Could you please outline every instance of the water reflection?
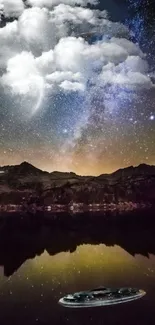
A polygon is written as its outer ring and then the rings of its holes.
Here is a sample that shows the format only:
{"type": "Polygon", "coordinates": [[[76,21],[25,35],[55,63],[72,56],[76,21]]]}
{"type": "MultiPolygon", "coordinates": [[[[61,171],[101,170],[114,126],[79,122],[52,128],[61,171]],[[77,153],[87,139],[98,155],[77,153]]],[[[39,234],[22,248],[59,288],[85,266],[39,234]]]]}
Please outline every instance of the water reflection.
{"type": "MultiPolygon", "coordinates": [[[[105,244],[105,246],[112,247],[118,246],[122,248],[127,252],[133,256],[136,254],[140,254],[149,258],[149,254],[155,254],[155,240],[154,236],[155,222],[154,217],[149,219],[147,213],[143,217],[134,219],[134,215],[117,220],[109,221],[101,219],[96,220],[95,227],[93,222],[85,222],[85,216],[82,215],[83,220],[78,225],[75,220],[71,228],[65,227],[62,223],[60,227],[54,227],[52,222],[49,226],[40,224],[40,227],[15,229],[7,231],[1,233],[0,240],[0,265],[4,267],[4,276],[11,276],[26,260],[35,258],[35,256],[40,255],[45,251],[51,256],[55,255],[62,252],[68,252],[72,253],[76,251],[79,246],[84,244],[95,245],[105,244]]],[[[87,253],[87,258],[89,258],[89,253],[87,253]]],[[[90,259],[91,257],[91,250],[90,252],[90,259]]]]}
{"type": "Polygon", "coordinates": [[[0,302],[1,306],[0,323],[7,325],[19,324],[26,325],[42,324],[67,325],[83,325],[87,324],[98,325],[104,324],[109,325],[114,325],[145,324],[154,325],[155,313],[154,309],[155,293],[155,257],[154,218],[148,220],[148,214],[139,223],[139,218],[133,221],[128,222],[128,219],[123,219],[119,222],[114,220],[112,223],[96,220],[96,226],[91,222],[83,223],[83,227],[75,221],[71,227],[66,227],[65,224],[60,227],[49,225],[41,225],[37,228],[31,229],[27,228],[27,231],[21,227],[19,232],[10,230],[0,234],[0,265],[2,265],[0,276],[0,302]],[[91,289],[102,285],[108,287],[122,287],[127,286],[141,288],[145,290],[147,294],[142,300],[119,306],[93,309],[83,311],[67,310],[58,305],[58,300],[68,293],[91,289]]]}

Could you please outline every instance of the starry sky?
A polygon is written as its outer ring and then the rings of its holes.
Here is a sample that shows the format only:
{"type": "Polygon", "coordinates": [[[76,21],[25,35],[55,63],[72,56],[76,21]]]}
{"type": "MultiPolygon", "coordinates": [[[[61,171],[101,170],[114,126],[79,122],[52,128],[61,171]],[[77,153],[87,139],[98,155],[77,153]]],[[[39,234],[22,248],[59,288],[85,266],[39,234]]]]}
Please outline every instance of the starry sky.
{"type": "Polygon", "coordinates": [[[72,171],[82,175],[98,175],[102,173],[109,173],[117,169],[142,163],[155,164],[155,49],[155,4],[153,0],[108,0],[102,1],[88,0],[0,0],[0,120],[0,165],[19,164],[26,160],[37,167],[51,172],[55,170],[64,171],[72,171]]]}

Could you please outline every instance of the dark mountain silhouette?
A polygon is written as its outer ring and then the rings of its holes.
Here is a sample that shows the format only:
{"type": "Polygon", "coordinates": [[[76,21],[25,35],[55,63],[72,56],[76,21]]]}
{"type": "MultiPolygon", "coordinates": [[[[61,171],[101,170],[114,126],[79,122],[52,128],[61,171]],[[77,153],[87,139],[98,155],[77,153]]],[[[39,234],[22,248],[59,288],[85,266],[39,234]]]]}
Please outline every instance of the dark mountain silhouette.
{"type": "Polygon", "coordinates": [[[0,167],[0,171],[2,171],[7,174],[13,175],[14,174],[23,176],[26,175],[34,175],[32,176],[39,175],[47,175],[53,179],[70,178],[79,176],[72,172],[63,173],[65,172],[63,172],[55,171],[51,173],[50,173],[46,171],[42,171],[41,169],[37,168],[31,164],[25,161],[18,165],[6,166],[0,167]]]}
{"type": "Polygon", "coordinates": [[[25,161],[26,162],[24,162],[19,165],[15,166],[11,166],[11,168],[8,168],[8,172],[10,176],[12,176],[16,175],[16,177],[21,176],[39,176],[43,174],[45,174],[48,172],[43,172],[43,171],[37,168],[25,161]]]}
{"type": "Polygon", "coordinates": [[[70,173],[66,173],[55,171],[51,173],[41,170],[26,162],[24,162],[19,165],[13,166],[8,166],[0,167],[0,204],[21,204],[21,197],[36,197],[36,201],[41,205],[60,204],[67,205],[71,203],[92,204],[112,203],[117,204],[120,202],[140,202],[144,203],[148,202],[152,204],[155,198],[155,166],[151,166],[144,164],[134,167],[133,166],[121,169],[111,174],[104,174],[96,177],[92,176],[80,176],[72,172],[70,173]]]}
{"type": "Polygon", "coordinates": [[[110,175],[118,179],[124,177],[129,177],[127,176],[134,177],[132,176],[152,175],[150,176],[155,175],[155,166],[151,166],[146,164],[140,164],[139,166],[135,167],[131,166],[123,169],[120,169],[110,175]]]}
{"type": "Polygon", "coordinates": [[[113,178],[118,179],[124,177],[132,176],[149,175],[155,175],[155,167],[154,165],[140,164],[141,165],[135,167],[133,166],[128,166],[130,167],[120,169],[110,174],[102,174],[98,176],[94,177],[95,176],[80,176],[73,172],[64,172],[54,171],[50,173],[46,171],[42,171],[42,170],[25,161],[18,165],[5,166],[1,167],[0,166],[0,171],[7,173],[15,174],[15,173],[23,175],[25,174],[34,175],[44,174],[49,175],[50,178],[55,179],[63,178],[66,179],[74,178],[93,179],[109,179],[113,178]]]}

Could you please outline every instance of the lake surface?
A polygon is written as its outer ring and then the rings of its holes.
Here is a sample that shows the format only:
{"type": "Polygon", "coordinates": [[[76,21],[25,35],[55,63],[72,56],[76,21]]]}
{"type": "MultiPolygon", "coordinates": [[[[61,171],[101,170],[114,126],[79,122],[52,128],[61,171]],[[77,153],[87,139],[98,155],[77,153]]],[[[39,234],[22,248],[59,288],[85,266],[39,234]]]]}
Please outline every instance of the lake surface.
{"type": "MultiPolygon", "coordinates": [[[[154,252],[155,239],[154,232],[152,227],[146,231],[146,226],[135,236],[134,231],[126,232],[121,239],[116,228],[114,241],[110,238],[108,243],[104,244],[105,238],[105,233],[102,243],[100,237],[97,244],[92,244],[92,236],[89,231],[85,231],[84,235],[86,243],[75,245],[69,249],[67,243],[73,241],[69,246],[78,241],[73,230],[68,234],[64,231],[60,233],[53,230],[50,234],[54,243],[44,249],[42,245],[43,237],[47,238],[49,234],[47,230],[36,234],[33,242],[30,236],[28,249],[26,240],[22,246],[19,240],[13,245],[14,238],[12,238],[1,246],[0,257],[1,261],[0,274],[0,324],[9,325],[41,324],[52,325],[64,324],[73,325],[86,325],[90,324],[95,325],[105,324],[110,325],[131,325],[155,324],[155,256],[149,252],[154,252]],[[64,308],[58,304],[58,300],[68,293],[95,288],[102,285],[109,287],[121,287],[126,286],[144,289],[148,293],[142,299],[129,303],[112,306],[83,309],[76,309],[64,308]],[[133,240],[133,244],[128,250],[130,253],[123,247],[133,240]],[[124,244],[120,245],[114,243],[119,239],[124,244]],[[8,274],[13,274],[9,276],[4,276],[4,272],[8,274]],[[141,254],[135,252],[140,250],[141,254]],[[37,253],[39,256],[34,257],[37,253]]],[[[102,230],[99,235],[95,236],[101,237],[102,230]]]]}

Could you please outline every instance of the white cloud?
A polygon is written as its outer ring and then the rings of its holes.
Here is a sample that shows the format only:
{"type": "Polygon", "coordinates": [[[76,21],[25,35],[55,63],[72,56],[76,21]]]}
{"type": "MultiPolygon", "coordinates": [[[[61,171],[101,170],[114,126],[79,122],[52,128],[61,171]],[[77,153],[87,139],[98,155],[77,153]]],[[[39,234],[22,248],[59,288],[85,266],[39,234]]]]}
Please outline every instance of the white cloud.
{"type": "Polygon", "coordinates": [[[7,72],[2,76],[1,81],[4,85],[9,86],[15,94],[37,94],[40,85],[47,89],[58,91],[60,88],[66,91],[85,91],[87,82],[91,80],[94,83],[100,81],[100,86],[114,85],[127,87],[130,88],[139,89],[139,87],[148,88],[152,86],[152,83],[150,79],[145,73],[147,70],[147,65],[140,57],[129,55],[128,51],[120,45],[107,41],[100,42],[95,45],[91,45],[85,42],[83,38],[68,37],[60,40],[53,50],[43,52],[41,56],[36,58],[31,52],[22,52],[7,61],[7,72]]]}
{"type": "Polygon", "coordinates": [[[91,23],[91,28],[95,27],[96,21],[96,12],[85,8],[65,6],[66,5],[62,4],[49,11],[48,9],[36,7],[30,8],[25,9],[19,18],[19,19],[5,25],[7,26],[0,28],[0,43],[1,45],[0,50],[1,56],[4,52],[4,60],[6,54],[6,61],[14,55],[24,50],[32,52],[35,56],[40,56],[43,52],[48,51],[54,48],[61,38],[66,37],[70,34],[77,34],[76,30],[78,26],[82,26],[84,32],[87,32],[91,23]]]}
{"type": "Polygon", "coordinates": [[[126,60],[121,63],[117,65],[111,62],[105,65],[102,69],[102,71],[100,75],[101,83],[103,82],[104,85],[118,85],[130,88],[130,89],[133,88],[138,89],[138,87],[145,88],[151,88],[153,85],[150,78],[147,73],[148,69],[148,65],[146,61],[145,61],[139,57],[135,56],[128,56],[126,60]]]}
{"type": "Polygon", "coordinates": [[[84,84],[76,82],[73,82],[66,80],[64,81],[60,84],[60,87],[67,91],[70,91],[68,92],[73,91],[77,92],[80,91],[84,91],[85,89],[85,88],[84,84]]]}
{"type": "MultiPolygon", "coordinates": [[[[56,6],[62,3],[62,1],[60,0],[27,0],[27,3],[32,6],[40,7],[44,7],[53,8],[51,7],[56,6]]],[[[63,3],[69,5],[73,6],[78,5],[83,6],[87,6],[87,4],[90,4],[95,5],[99,2],[96,0],[63,0],[63,3]]]]}
{"type": "Polygon", "coordinates": [[[21,46],[20,40],[18,36],[18,24],[16,20],[14,22],[10,23],[8,23],[5,27],[1,28],[0,29],[0,67],[1,69],[5,68],[9,59],[15,55],[20,52],[21,46]]]}
{"type": "Polygon", "coordinates": [[[24,10],[24,4],[22,0],[0,0],[0,11],[4,13],[6,17],[19,17],[24,10]]]}
{"type": "Polygon", "coordinates": [[[134,43],[129,40],[124,38],[120,38],[112,37],[110,41],[113,44],[117,44],[117,45],[122,47],[123,48],[127,51],[128,55],[132,55],[137,56],[137,55],[141,57],[145,57],[144,53],[141,51],[138,45],[134,43]]]}
{"type": "MultiPolygon", "coordinates": [[[[78,4],[84,6],[88,2],[84,0],[79,0],[75,1],[67,0],[62,2],[54,0],[29,0],[33,8],[25,8],[21,6],[21,11],[19,10],[21,2],[18,0],[11,6],[5,8],[10,8],[10,16],[16,10],[20,15],[18,19],[0,29],[0,61],[1,77],[0,81],[3,87],[5,86],[11,94],[36,97],[41,93],[43,98],[43,90],[47,90],[53,92],[85,92],[87,94],[93,92],[87,85],[93,84],[96,88],[101,87],[103,92],[103,87],[125,87],[134,90],[153,87],[152,83],[148,73],[148,65],[145,60],[145,56],[140,49],[138,45],[125,38],[127,31],[121,24],[112,22],[108,19],[105,11],[93,10],[75,5],[78,4]],[[90,44],[82,37],[82,33],[86,33],[89,31],[99,31],[103,35],[102,40],[90,44]]],[[[0,0],[0,4],[7,13],[9,9],[4,9],[4,1],[0,0]]],[[[8,4],[11,0],[5,1],[8,4]]]]}
{"type": "Polygon", "coordinates": [[[44,75],[52,73],[56,68],[54,60],[54,54],[53,50],[51,50],[47,52],[43,52],[41,56],[36,58],[36,64],[38,68],[41,72],[44,75]]]}
{"type": "Polygon", "coordinates": [[[73,73],[70,71],[55,71],[55,72],[51,74],[46,76],[46,78],[47,82],[60,84],[61,83],[64,81],[81,81],[82,77],[81,79],[81,74],[79,73],[73,73]]]}
{"type": "Polygon", "coordinates": [[[121,64],[117,67],[117,70],[121,71],[134,72],[140,72],[144,74],[147,73],[147,72],[149,68],[147,61],[146,61],[140,57],[139,56],[135,56],[131,55],[132,56],[128,56],[126,60],[121,64]]]}
{"type": "Polygon", "coordinates": [[[56,46],[54,50],[55,59],[58,69],[65,70],[70,70],[73,72],[77,72],[84,69],[84,55],[83,57],[84,50],[86,46],[84,40],[81,38],[70,37],[62,39],[61,39],[59,43],[56,46]]]}
{"type": "Polygon", "coordinates": [[[34,51],[36,48],[36,50],[40,49],[41,51],[49,49],[51,45],[51,37],[52,31],[50,27],[51,27],[49,23],[49,13],[47,9],[34,8],[30,8],[26,10],[25,10],[21,16],[20,17],[18,23],[18,31],[22,40],[25,41],[25,45],[27,46],[34,51]]]}
{"type": "MultiPolygon", "coordinates": [[[[111,63],[111,64],[106,65],[103,69],[101,74],[100,77],[101,86],[108,86],[106,85],[113,86],[118,86],[132,90],[147,89],[149,89],[153,87],[152,81],[148,75],[143,74],[143,72],[137,71],[133,69],[131,71],[128,69],[120,69],[120,67],[115,65],[111,63]]],[[[129,60],[128,58],[127,61],[129,60]]]]}
{"type": "MultiPolygon", "coordinates": [[[[75,24],[79,24],[83,21],[84,21],[93,25],[94,24],[97,22],[98,18],[98,11],[89,9],[88,8],[78,7],[73,7],[69,5],[65,5],[64,3],[60,3],[58,6],[54,7],[52,11],[50,12],[51,16],[51,20],[52,18],[55,22],[57,19],[59,23],[63,23],[66,21],[71,21],[75,24]]],[[[104,12],[105,14],[105,18],[106,16],[106,12],[104,12]]]]}
{"type": "Polygon", "coordinates": [[[3,85],[8,86],[10,87],[14,94],[25,95],[31,93],[33,97],[34,95],[38,94],[38,90],[42,85],[42,80],[43,80],[37,69],[35,64],[35,60],[34,56],[30,53],[26,52],[21,52],[23,53],[19,54],[12,58],[8,60],[7,70],[6,74],[3,75],[1,80],[3,84],[3,85]]]}

